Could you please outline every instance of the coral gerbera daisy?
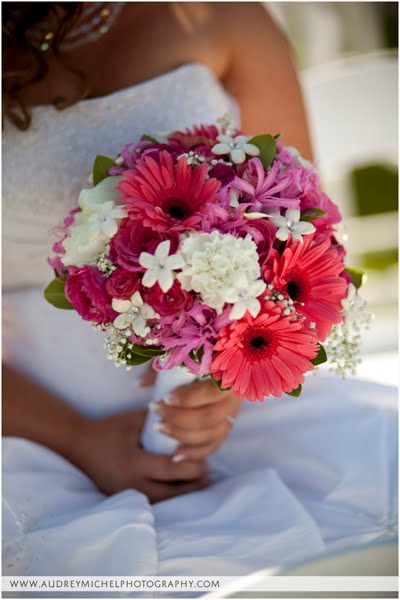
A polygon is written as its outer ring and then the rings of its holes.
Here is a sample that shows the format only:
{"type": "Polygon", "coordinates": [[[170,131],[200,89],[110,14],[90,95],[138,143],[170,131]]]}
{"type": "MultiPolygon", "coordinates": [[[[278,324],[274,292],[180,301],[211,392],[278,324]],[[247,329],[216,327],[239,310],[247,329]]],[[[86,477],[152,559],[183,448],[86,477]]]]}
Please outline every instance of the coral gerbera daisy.
{"type": "Polygon", "coordinates": [[[318,347],[315,333],[304,327],[301,321],[293,320],[291,316],[283,316],[282,307],[270,300],[266,300],[258,316],[254,318],[247,312],[244,318],[228,325],[221,330],[215,348],[216,352],[210,370],[216,380],[221,381],[221,389],[232,387],[235,393],[252,401],[258,400],[263,401],[264,397],[271,394],[278,397],[297,388],[304,380],[304,373],[314,368],[310,361],[317,355],[318,347]]]}
{"type": "Polygon", "coordinates": [[[145,157],[137,163],[135,169],[123,172],[124,179],[120,182],[117,188],[122,194],[121,198],[126,204],[130,218],[140,219],[144,226],[153,228],[158,231],[165,231],[171,228],[179,231],[190,228],[196,228],[201,220],[202,216],[208,205],[217,202],[220,183],[216,178],[207,178],[208,168],[206,164],[197,165],[193,168],[189,166],[186,157],[181,157],[176,166],[169,153],[162,151],[159,163],[149,156],[145,157]]]}
{"type": "Polygon", "coordinates": [[[342,257],[336,249],[332,247],[329,239],[316,240],[315,235],[309,235],[304,238],[303,244],[299,241],[287,245],[282,255],[273,250],[269,259],[263,268],[265,281],[272,285],[276,291],[290,297],[297,312],[304,315],[306,324],[314,323],[320,340],[324,342],[333,324],[342,322],[341,305],[342,299],[346,297],[348,284],[344,278],[340,276],[344,269],[342,257]]]}

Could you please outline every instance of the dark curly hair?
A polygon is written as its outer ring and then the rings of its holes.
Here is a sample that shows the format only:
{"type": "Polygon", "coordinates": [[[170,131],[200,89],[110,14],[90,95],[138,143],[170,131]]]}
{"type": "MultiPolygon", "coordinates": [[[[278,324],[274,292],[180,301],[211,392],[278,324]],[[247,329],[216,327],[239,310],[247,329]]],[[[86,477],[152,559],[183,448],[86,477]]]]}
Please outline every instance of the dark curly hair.
{"type": "Polygon", "coordinates": [[[67,34],[80,20],[83,9],[84,2],[2,2],[3,65],[2,74],[3,96],[3,116],[7,118],[21,130],[26,130],[31,125],[31,112],[21,98],[21,91],[28,86],[41,81],[45,78],[49,70],[45,53],[38,49],[32,41],[32,34],[42,22],[46,21],[50,18],[55,24],[54,36],[52,40],[51,49],[54,56],[71,72],[77,76],[77,92],[72,98],[56,97],[53,101],[54,106],[60,110],[84,98],[88,93],[88,87],[84,73],[75,67],[70,65],[60,49],[60,45],[67,34]]]}

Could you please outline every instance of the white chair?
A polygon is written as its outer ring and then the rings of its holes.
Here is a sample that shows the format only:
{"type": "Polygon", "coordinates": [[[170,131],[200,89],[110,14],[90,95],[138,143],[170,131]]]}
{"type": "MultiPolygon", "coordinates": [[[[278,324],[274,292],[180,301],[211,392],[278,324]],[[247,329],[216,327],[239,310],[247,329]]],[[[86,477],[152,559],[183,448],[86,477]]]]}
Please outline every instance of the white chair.
{"type": "MultiPolygon", "coordinates": [[[[348,174],[352,168],[370,163],[382,163],[397,164],[398,148],[398,63],[396,54],[389,52],[379,52],[351,57],[305,70],[300,74],[314,146],[315,155],[326,191],[339,206],[344,217],[348,233],[348,262],[356,266],[362,266],[362,255],[366,252],[375,252],[397,249],[398,229],[397,211],[360,217],[355,214],[348,174]]],[[[375,306],[380,310],[372,331],[367,337],[368,350],[377,352],[388,348],[395,350],[397,343],[396,328],[392,325],[396,321],[397,281],[397,269],[386,271],[373,271],[368,274],[369,278],[363,293],[375,312],[375,306]]],[[[379,196],[376,201],[379,207],[379,196]]]]}

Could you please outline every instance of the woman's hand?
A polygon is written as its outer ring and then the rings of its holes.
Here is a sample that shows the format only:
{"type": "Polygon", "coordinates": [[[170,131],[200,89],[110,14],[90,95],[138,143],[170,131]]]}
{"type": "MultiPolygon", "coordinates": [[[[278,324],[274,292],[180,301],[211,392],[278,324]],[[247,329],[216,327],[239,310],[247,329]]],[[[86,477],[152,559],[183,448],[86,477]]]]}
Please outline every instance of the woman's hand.
{"type": "Polygon", "coordinates": [[[218,449],[226,438],[232,426],[233,421],[240,409],[242,400],[237,398],[231,391],[219,391],[211,380],[199,381],[174,389],[163,401],[152,404],[151,409],[163,418],[159,430],[182,443],[172,459],[177,462],[199,460],[203,459],[218,449]]]}
{"type": "Polygon", "coordinates": [[[138,445],[146,413],[142,411],[130,411],[124,413],[96,420],[83,419],[78,432],[74,463],[90,477],[105,494],[112,494],[130,488],[134,488],[147,495],[151,502],[161,501],[178,495],[198,490],[206,486],[206,466],[204,461],[187,461],[180,463],[173,462],[170,457],[147,453],[138,445]]]}

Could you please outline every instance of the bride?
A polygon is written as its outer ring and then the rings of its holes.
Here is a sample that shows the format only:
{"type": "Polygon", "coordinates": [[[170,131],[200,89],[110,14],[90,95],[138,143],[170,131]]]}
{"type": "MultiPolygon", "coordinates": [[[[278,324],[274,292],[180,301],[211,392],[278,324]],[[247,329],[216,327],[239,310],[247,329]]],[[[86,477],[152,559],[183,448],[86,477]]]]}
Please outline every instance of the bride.
{"type": "Polygon", "coordinates": [[[8,3],[4,4],[3,29],[4,50],[3,215],[4,354],[3,385],[3,513],[4,575],[151,575],[240,574],[293,561],[331,549],[383,539],[395,528],[395,401],[392,389],[360,382],[342,382],[332,377],[310,378],[301,398],[269,399],[262,403],[241,402],[204,381],[176,390],[157,406],[165,433],[181,442],[176,454],[168,457],[145,452],[138,444],[155,375],[141,366],[126,374],[106,361],[98,331],[93,331],[73,312],[56,310],[43,300],[43,290],[52,275],[46,261],[53,242],[50,231],[74,205],[95,154],[115,155],[129,138],[228,118],[249,134],[281,131],[283,143],[296,146],[304,156],[311,158],[310,142],[300,90],[286,41],[261,5],[254,3],[8,3]]]}

